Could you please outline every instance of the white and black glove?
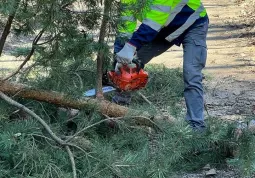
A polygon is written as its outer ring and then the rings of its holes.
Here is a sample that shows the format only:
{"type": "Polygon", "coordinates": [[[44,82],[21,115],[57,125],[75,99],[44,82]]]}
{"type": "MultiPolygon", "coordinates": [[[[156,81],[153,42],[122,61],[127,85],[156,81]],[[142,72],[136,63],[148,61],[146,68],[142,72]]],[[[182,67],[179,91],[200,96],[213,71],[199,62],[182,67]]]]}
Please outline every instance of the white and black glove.
{"type": "MultiPolygon", "coordinates": [[[[115,66],[115,72],[120,73],[120,68],[124,66],[122,65],[124,64],[117,62],[115,66]]],[[[134,63],[127,64],[127,67],[130,68],[135,68],[136,66],[136,64],[135,63],[134,63]]]]}
{"type": "Polygon", "coordinates": [[[122,50],[117,53],[116,54],[116,59],[118,63],[124,64],[128,64],[132,63],[132,61],[134,58],[136,51],[136,47],[129,43],[126,43],[122,49],[122,50]]]}

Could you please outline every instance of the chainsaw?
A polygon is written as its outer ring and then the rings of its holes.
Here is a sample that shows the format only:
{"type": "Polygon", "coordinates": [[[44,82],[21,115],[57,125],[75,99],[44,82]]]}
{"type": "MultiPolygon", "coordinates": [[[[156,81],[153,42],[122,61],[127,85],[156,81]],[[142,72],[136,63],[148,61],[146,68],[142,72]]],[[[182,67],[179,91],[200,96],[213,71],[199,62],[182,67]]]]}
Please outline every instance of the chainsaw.
{"type": "MultiPolygon", "coordinates": [[[[121,92],[126,91],[135,91],[141,89],[145,87],[148,81],[148,74],[143,68],[143,64],[139,61],[134,59],[132,65],[122,65],[122,67],[120,67],[118,72],[114,71],[114,70],[106,72],[103,75],[103,85],[105,85],[102,89],[104,94],[112,91],[116,91],[116,90],[121,92]]],[[[95,88],[87,91],[83,95],[89,97],[91,96],[95,96],[96,92],[95,88]]]]}

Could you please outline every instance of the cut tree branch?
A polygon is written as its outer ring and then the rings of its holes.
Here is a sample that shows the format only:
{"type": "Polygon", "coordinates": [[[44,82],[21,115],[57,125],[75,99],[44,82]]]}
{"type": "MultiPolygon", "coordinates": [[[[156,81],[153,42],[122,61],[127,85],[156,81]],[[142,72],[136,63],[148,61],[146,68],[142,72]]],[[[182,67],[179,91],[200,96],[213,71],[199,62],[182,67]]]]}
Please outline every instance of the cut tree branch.
{"type": "Polygon", "coordinates": [[[77,178],[77,174],[76,169],[74,157],[72,152],[71,151],[69,146],[72,146],[77,147],[71,144],[67,144],[66,141],[65,141],[60,138],[53,132],[48,124],[36,114],[32,111],[23,105],[15,101],[6,95],[2,92],[0,90],[0,98],[1,98],[7,102],[7,103],[20,109],[21,110],[22,110],[34,118],[45,128],[47,132],[53,140],[59,144],[60,145],[65,147],[69,156],[73,172],[73,178],[77,178]]]}
{"type": "Polygon", "coordinates": [[[25,112],[37,120],[46,130],[49,134],[51,138],[57,142],[58,144],[63,145],[65,144],[65,142],[57,136],[54,133],[50,128],[47,123],[36,114],[32,111],[23,105],[15,101],[6,95],[2,92],[0,90],[0,98],[1,98],[7,102],[7,103],[16,107],[25,112]]]}
{"type": "Polygon", "coordinates": [[[105,100],[99,100],[91,98],[85,98],[85,97],[78,99],[71,98],[71,97],[58,92],[41,90],[35,89],[31,87],[20,84],[14,83],[7,81],[0,81],[0,91],[6,94],[13,95],[24,98],[29,99],[46,102],[67,108],[80,109],[88,108],[95,109],[95,108],[101,113],[110,117],[118,117],[129,118],[136,123],[141,125],[145,125],[155,127],[155,124],[151,122],[151,119],[158,116],[150,115],[146,112],[127,108],[105,100]]]}

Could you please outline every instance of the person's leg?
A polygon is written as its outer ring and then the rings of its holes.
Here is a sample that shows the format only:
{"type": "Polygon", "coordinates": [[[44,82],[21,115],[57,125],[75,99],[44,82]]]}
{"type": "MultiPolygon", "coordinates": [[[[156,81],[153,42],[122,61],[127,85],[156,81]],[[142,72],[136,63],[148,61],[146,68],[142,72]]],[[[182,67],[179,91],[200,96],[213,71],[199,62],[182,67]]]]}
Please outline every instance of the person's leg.
{"type": "MultiPolygon", "coordinates": [[[[152,58],[158,56],[168,50],[172,45],[172,44],[168,42],[164,39],[160,39],[156,38],[152,43],[144,45],[137,53],[138,60],[140,60],[143,64],[147,64],[152,58]]],[[[131,101],[131,92],[124,92],[116,91],[114,97],[113,95],[112,102],[113,102],[117,104],[124,105],[129,105],[131,101]]]]}
{"type": "Polygon", "coordinates": [[[200,24],[195,24],[188,29],[184,36],[183,43],[182,41],[184,54],[183,68],[184,84],[185,88],[184,90],[184,94],[187,110],[186,119],[193,128],[199,130],[203,130],[205,127],[203,111],[204,111],[204,100],[203,96],[202,75],[202,69],[205,67],[207,55],[207,50],[206,39],[208,28],[208,22],[200,24]]]}

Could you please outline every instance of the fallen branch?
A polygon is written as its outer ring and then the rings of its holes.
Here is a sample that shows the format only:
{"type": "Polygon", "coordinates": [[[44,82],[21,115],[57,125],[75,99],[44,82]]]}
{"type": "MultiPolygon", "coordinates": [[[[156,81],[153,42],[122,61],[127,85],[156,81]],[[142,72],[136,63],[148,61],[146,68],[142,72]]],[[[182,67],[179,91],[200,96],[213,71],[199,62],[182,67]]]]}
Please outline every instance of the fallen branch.
{"type": "Polygon", "coordinates": [[[101,113],[110,117],[122,117],[126,116],[132,119],[137,123],[153,127],[156,126],[149,120],[155,117],[150,115],[146,112],[127,108],[105,100],[99,100],[91,98],[86,98],[84,97],[79,99],[71,98],[71,97],[58,92],[41,90],[35,89],[31,87],[16,83],[12,83],[8,81],[0,81],[0,91],[6,94],[13,95],[24,98],[29,99],[46,102],[60,106],[65,108],[82,109],[86,108],[97,109],[101,113]]]}
{"type": "Polygon", "coordinates": [[[174,122],[175,120],[173,117],[167,114],[167,115],[162,113],[149,99],[148,101],[148,98],[140,92],[138,92],[138,96],[139,95],[151,106],[156,110],[157,114],[154,118],[157,119],[165,119],[171,122],[174,122]]]}
{"type": "Polygon", "coordinates": [[[153,104],[151,101],[150,102],[146,96],[145,96],[140,92],[137,93],[150,105],[154,105],[153,104]]]}
{"type": "Polygon", "coordinates": [[[72,167],[73,173],[73,178],[77,178],[77,176],[75,164],[74,158],[69,146],[66,142],[57,136],[51,129],[47,123],[36,114],[32,111],[23,105],[15,101],[0,91],[0,98],[1,98],[7,102],[7,103],[20,109],[21,110],[22,110],[37,120],[45,129],[48,133],[52,139],[60,145],[65,147],[68,153],[72,167]]]}
{"type": "Polygon", "coordinates": [[[64,141],[54,134],[54,133],[50,128],[47,123],[36,114],[32,111],[23,105],[13,100],[2,92],[0,90],[0,98],[1,98],[7,102],[7,103],[16,107],[30,115],[38,121],[46,130],[49,134],[51,138],[59,144],[62,145],[64,145],[64,141]]]}
{"type": "Polygon", "coordinates": [[[81,133],[87,130],[88,129],[100,124],[104,122],[110,121],[115,119],[113,118],[107,118],[109,119],[105,119],[97,122],[84,128],[77,132],[73,135],[67,139],[66,138],[66,142],[69,142],[70,141],[81,133]]]}
{"type": "Polygon", "coordinates": [[[73,173],[73,178],[77,178],[77,173],[75,163],[74,157],[72,151],[71,151],[69,146],[65,146],[66,149],[69,156],[72,167],[73,173]]]}

